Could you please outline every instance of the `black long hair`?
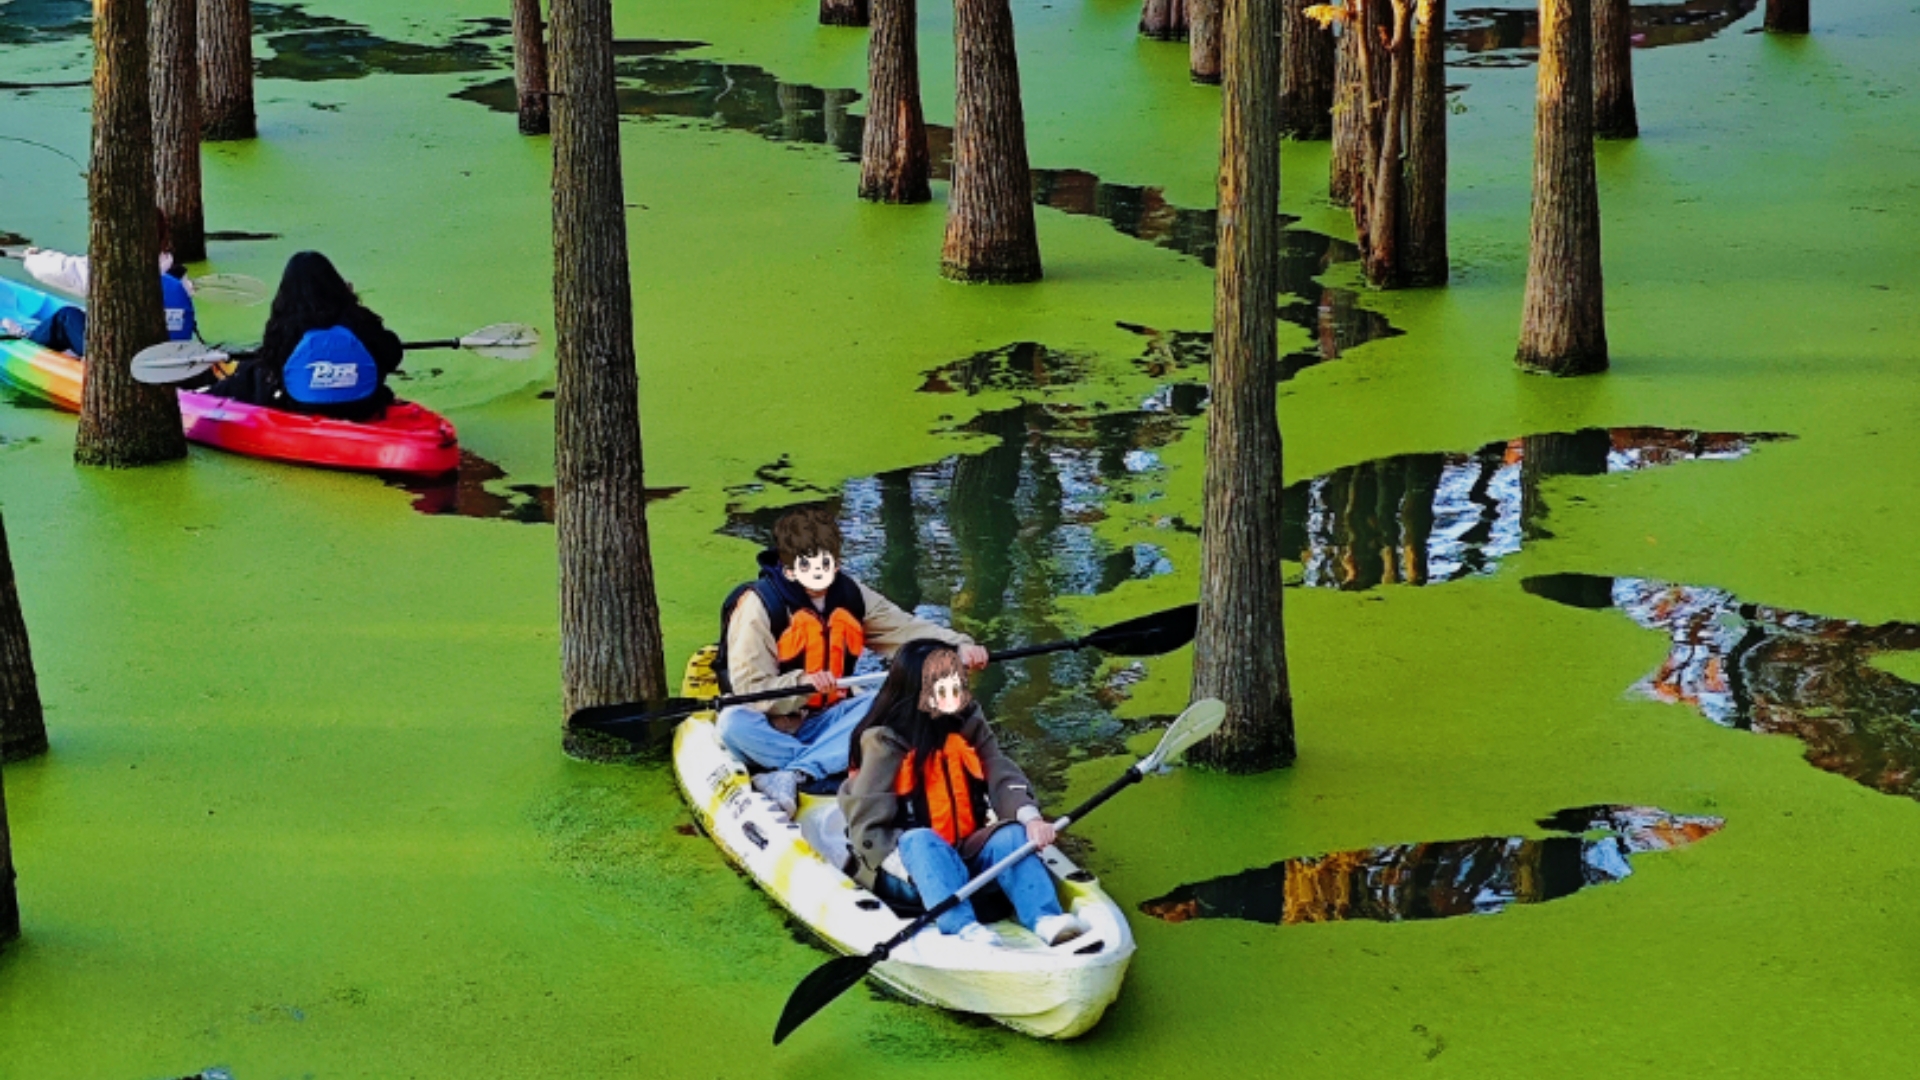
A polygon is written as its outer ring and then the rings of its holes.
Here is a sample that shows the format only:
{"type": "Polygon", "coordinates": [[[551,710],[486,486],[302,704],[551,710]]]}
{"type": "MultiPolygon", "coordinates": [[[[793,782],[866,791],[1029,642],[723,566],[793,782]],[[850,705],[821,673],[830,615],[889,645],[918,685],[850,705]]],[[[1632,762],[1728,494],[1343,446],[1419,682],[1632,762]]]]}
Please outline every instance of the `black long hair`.
{"type": "Polygon", "coordinates": [[[942,649],[956,654],[955,670],[966,670],[957,663],[957,651],[954,646],[934,639],[916,639],[901,647],[891,660],[888,676],[879,691],[871,708],[851,734],[850,768],[860,769],[862,757],[861,737],[871,728],[888,728],[910,745],[918,762],[926,762],[930,755],[944,746],[947,736],[957,730],[958,717],[930,714],[920,707],[925,691],[923,675],[927,659],[942,649]]]}
{"type": "Polygon", "coordinates": [[[271,306],[260,352],[261,357],[276,366],[285,361],[307,332],[345,324],[364,337],[361,327],[369,323],[376,328],[382,325],[380,318],[363,308],[356,293],[330,261],[317,251],[301,251],[289,259],[271,306]]]}

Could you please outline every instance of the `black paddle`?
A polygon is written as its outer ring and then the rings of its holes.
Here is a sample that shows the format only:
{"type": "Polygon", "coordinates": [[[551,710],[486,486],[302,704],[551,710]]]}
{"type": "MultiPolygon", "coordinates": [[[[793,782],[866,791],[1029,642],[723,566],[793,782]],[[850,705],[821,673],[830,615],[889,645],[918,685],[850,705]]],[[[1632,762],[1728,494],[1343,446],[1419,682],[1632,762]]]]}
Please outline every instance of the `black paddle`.
{"type": "MultiPolygon", "coordinates": [[[[861,980],[876,965],[887,958],[893,950],[936,921],[939,916],[977,892],[1013,864],[1039,849],[1031,840],[1016,851],[1002,859],[863,956],[840,956],[816,968],[796,987],[784,1007],[772,1040],[776,1045],[832,1001],[861,980]]],[[[1191,704],[1168,728],[1152,753],[1126,770],[1120,777],[1054,823],[1055,831],[1064,831],[1125,788],[1155,773],[1185,749],[1216,731],[1225,717],[1225,704],[1210,698],[1191,704]]]]}
{"type": "MultiPolygon", "coordinates": [[[[1197,628],[1197,605],[1187,605],[1124,621],[1066,641],[1016,647],[989,654],[989,662],[1017,659],[1054,652],[1093,648],[1118,656],[1157,656],[1189,644],[1197,628]]],[[[746,694],[700,698],[676,697],[658,701],[589,706],[575,711],[568,719],[568,728],[591,730],[641,744],[652,743],[657,723],[709,710],[812,693],[811,687],[802,686],[746,694]]],[[[862,676],[840,682],[842,686],[872,685],[885,677],[862,676]]]]}

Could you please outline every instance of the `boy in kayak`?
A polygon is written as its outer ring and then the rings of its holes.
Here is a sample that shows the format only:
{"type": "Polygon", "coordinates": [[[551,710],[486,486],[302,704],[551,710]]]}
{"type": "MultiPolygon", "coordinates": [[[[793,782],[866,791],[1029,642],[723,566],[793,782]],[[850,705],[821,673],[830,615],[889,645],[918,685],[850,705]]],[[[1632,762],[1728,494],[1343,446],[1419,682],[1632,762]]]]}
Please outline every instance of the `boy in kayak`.
{"type": "Polygon", "coordinates": [[[378,420],[395,397],[384,381],[402,364],[403,344],[378,315],[361,304],[355,291],[323,254],[307,251],[290,257],[271,307],[260,350],[205,392],[249,404],[352,421],[378,420]]]}
{"type": "MultiPolygon", "coordinates": [[[[197,327],[191,287],[183,265],[176,263],[172,255],[170,227],[163,212],[156,211],[161,250],[159,262],[164,318],[169,341],[193,340],[197,327]]],[[[0,334],[31,341],[51,350],[67,352],[78,358],[85,358],[87,314],[79,305],[65,305],[36,325],[24,326],[11,320],[0,320],[0,334]]],[[[85,297],[89,286],[89,261],[86,255],[69,255],[53,250],[28,247],[22,255],[23,269],[40,283],[70,295],[85,297]]]]}
{"type": "MultiPolygon", "coordinates": [[[[854,732],[850,775],[838,796],[847,824],[855,878],[882,898],[896,904],[914,900],[929,908],[948,898],[970,879],[1031,841],[1043,849],[1055,843],[1055,830],[1038,807],[1028,778],[1001,749],[979,706],[966,690],[966,673],[954,648],[933,640],[916,640],[901,649],[867,717],[854,732]]],[[[1019,921],[1051,947],[1086,933],[1086,923],[1061,908],[1051,874],[1037,854],[1028,854],[995,880],[1012,904],[1019,921]]],[[[938,917],[937,929],[973,944],[1002,945],[999,935],[978,921],[971,903],[965,900],[938,917]]]]}
{"type": "Polygon", "coordinates": [[[723,638],[715,669],[728,693],[743,694],[788,687],[803,691],[790,698],[728,707],[717,716],[718,733],[727,747],[744,760],[770,770],[754,778],[753,785],[791,816],[801,786],[841,774],[847,767],[851,734],[873,702],[873,695],[852,695],[835,687],[837,678],[851,674],[860,655],[869,648],[887,656],[909,641],[926,637],[952,646],[968,667],[984,667],[988,654],[967,636],[916,617],[839,570],[843,536],[831,514],[816,507],[786,513],[775,525],[775,547],[759,554],[759,578],[735,588],[723,604],[723,638]]]}

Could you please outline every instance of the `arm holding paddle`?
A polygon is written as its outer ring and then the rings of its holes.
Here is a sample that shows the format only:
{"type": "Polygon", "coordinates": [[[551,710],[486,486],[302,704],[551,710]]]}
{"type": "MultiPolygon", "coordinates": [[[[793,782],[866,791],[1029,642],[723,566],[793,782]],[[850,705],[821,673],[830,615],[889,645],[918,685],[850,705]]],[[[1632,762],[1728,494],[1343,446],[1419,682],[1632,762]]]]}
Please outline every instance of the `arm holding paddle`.
{"type": "MultiPolygon", "coordinates": [[[[133,376],[141,382],[164,385],[181,382],[192,378],[229,359],[247,359],[257,354],[252,351],[229,351],[193,342],[168,342],[139,351],[133,361],[133,376]]],[[[500,323],[481,328],[459,338],[403,343],[402,348],[409,350],[444,348],[459,348],[490,358],[514,361],[530,358],[540,342],[538,330],[525,324],[500,323]]]]}

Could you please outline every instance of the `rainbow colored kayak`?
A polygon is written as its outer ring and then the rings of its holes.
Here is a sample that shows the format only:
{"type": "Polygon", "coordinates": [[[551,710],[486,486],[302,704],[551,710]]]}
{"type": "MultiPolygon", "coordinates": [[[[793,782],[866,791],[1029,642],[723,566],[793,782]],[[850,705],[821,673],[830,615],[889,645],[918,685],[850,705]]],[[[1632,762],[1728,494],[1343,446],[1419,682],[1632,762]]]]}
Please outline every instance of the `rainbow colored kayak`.
{"type": "MultiPolygon", "coordinates": [[[[435,476],[456,470],[459,453],[455,428],[443,416],[412,402],[395,402],[380,421],[364,423],[316,417],[245,404],[205,394],[181,390],[179,397],[186,437],[193,442],[249,456],[338,469],[435,476]]],[[[19,339],[0,339],[0,383],[24,396],[65,411],[80,411],[84,364],[72,356],[19,339]]],[[[39,322],[66,303],[38,289],[0,278],[0,318],[39,322]]]]}

